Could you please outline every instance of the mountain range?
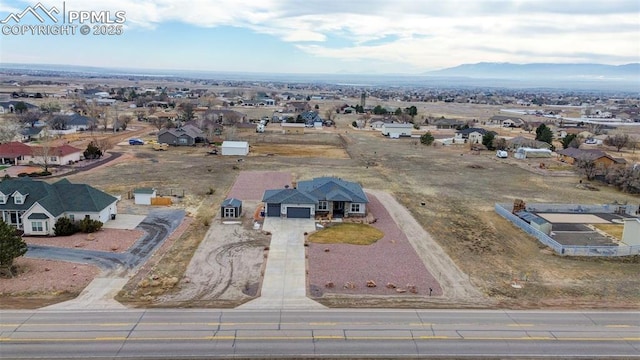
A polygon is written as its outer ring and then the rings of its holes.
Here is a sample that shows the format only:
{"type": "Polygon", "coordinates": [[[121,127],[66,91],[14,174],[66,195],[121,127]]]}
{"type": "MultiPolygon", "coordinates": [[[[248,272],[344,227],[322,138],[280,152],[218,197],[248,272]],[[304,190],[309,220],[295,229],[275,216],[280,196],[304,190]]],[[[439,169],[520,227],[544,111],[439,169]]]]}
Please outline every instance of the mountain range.
{"type": "Polygon", "coordinates": [[[481,79],[537,80],[542,81],[573,80],[579,80],[636,81],[636,84],[640,84],[640,63],[633,63],[622,65],[578,64],[537,63],[523,64],[482,62],[473,64],[464,64],[454,67],[423,73],[427,76],[450,77],[463,77],[481,79]]]}

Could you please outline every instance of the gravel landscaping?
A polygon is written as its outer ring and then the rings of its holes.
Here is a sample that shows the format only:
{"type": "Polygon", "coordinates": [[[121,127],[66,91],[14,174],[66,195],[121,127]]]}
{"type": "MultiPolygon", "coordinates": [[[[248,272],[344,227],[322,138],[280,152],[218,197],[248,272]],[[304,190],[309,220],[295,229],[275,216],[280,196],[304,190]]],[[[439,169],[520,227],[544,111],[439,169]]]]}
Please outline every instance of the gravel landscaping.
{"type": "Polygon", "coordinates": [[[39,245],[69,248],[79,248],[88,250],[92,250],[114,252],[125,252],[140,238],[144,235],[144,232],[139,230],[113,229],[101,229],[100,231],[90,234],[82,233],[78,233],[71,236],[47,237],[23,237],[24,241],[30,245],[39,245]]]}
{"type": "Polygon", "coordinates": [[[432,296],[442,296],[442,290],[438,282],[426,268],[403,232],[392,219],[382,203],[373,195],[367,194],[370,201],[368,205],[369,210],[377,220],[373,225],[385,234],[383,238],[370,245],[322,244],[308,243],[308,260],[310,295],[314,297],[321,297],[324,293],[341,294],[429,296],[430,288],[432,296]]]}
{"type": "Polygon", "coordinates": [[[275,189],[284,188],[285,185],[291,185],[292,177],[290,173],[286,172],[258,171],[242,171],[238,176],[233,186],[226,197],[239,199],[245,201],[261,201],[265,190],[270,189],[275,189]]]}

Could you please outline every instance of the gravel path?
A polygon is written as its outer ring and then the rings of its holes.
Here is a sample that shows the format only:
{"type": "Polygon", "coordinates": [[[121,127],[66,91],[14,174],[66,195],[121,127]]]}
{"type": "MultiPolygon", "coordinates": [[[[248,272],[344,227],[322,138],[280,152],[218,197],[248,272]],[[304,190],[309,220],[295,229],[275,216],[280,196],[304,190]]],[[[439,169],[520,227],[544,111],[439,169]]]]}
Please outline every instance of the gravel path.
{"type": "Polygon", "coordinates": [[[320,296],[324,293],[339,294],[398,295],[414,295],[429,296],[431,287],[431,296],[441,296],[443,292],[441,286],[433,275],[427,269],[425,265],[412,246],[404,232],[398,227],[379,199],[370,192],[368,196],[370,201],[368,205],[369,210],[377,219],[373,226],[384,232],[384,237],[372,245],[320,244],[310,243],[308,249],[309,258],[308,262],[310,291],[312,296],[320,296]],[[367,286],[367,281],[373,281],[378,286],[372,287],[367,286]],[[333,283],[333,287],[329,287],[327,283],[333,283]]]}

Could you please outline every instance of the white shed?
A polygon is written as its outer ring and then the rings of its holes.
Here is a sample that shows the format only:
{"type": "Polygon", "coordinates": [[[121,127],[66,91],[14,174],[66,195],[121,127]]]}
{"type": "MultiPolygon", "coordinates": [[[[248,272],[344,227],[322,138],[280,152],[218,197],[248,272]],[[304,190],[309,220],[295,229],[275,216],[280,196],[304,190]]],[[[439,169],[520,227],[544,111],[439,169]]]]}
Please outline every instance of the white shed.
{"type": "Polygon", "coordinates": [[[151,205],[151,199],[156,197],[156,189],[150,188],[137,188],[133,190],[134,198],[134,202],[135,204],[144,205],[151,205]]]}
{"type": "Polygon", "coordinates": [[[235,155],[244,156],[249,153],[249,146],[248,142],[240,141],[223,141],[221,148],[221,155],[235,155]]]}

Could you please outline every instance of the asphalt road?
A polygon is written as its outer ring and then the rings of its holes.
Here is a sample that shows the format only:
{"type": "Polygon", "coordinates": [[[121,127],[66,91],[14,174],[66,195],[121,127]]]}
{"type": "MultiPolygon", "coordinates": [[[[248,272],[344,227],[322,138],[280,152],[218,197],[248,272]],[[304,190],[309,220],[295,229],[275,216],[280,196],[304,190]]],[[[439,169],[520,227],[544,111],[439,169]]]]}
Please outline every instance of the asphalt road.
{"type": "Polygon", "coordinates": [[[160,246],[169,234],[179,226],[185,215],[185,210],[180,210],[153,209],[148,215],[138,226],[137,229],[144,231],[144,236],[134,243],[128,251],[121,253],[114,253],[101,251],[34,245],[30,245],[26,257],[58,260],[95,265],[104,270],[110,270],[121,269],[126,270],[135,268],[146,261],[153,251],[160,246]]]}
{"type": "Polygon", "coordinates": [[[83,311],[0,311],[0,357],[13,359],[134,358],[173,359],[206,358],[409,358],[435,357],[460,358],[500,357],[615,358],[640,358],[640,312],[481,311],[415,310],[323,310],[305,311],[170,310],[83,311]]]}

